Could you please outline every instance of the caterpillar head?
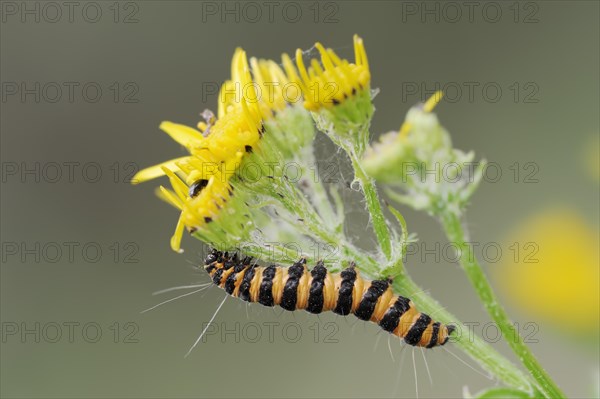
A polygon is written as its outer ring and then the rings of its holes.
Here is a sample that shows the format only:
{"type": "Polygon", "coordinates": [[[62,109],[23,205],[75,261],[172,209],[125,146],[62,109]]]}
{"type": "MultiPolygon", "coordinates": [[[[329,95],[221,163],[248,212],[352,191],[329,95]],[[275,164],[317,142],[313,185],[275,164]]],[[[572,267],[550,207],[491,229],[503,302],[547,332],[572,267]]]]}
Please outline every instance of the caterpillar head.
{"type": "Polygon", "coordinates": [[[232,253],[219,251],[215,249],[212,249],[205,259],[204,266],[205,270],[210,273],[215,270],[223,268],[227,270],[228,269],[237,265],[249,265],[252,261],[252,257],[246,257],[240,260],[237,252],[232,253]]]}
{"type": "Polygon", "coordinates": [[[440,344],[443,345],[447,343],[449,339],[451,334],[456,330],[456,327],[457,326],[449,324],[451,325],[446,325],[446,328],[447,332],[444,341],[440,344]]]}
{"type": "Polygon", "coordinates": [[[212,271],[213,270],[218,267],[219,264],[222,264],[223,260],[223,254],[222,252],[215,249],[212,249],[205,259],[204,269],[208,272],[212,271]]]}

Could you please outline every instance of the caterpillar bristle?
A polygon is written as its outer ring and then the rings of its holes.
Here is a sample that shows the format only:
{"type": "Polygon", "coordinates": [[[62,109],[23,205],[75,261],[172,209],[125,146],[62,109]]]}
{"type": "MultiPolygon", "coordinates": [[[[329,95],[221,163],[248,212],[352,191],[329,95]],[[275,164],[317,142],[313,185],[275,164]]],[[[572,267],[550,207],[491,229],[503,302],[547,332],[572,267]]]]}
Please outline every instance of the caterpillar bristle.
{"type": "Polygon", "coordinates": [[[351,314],[362,320],[374,322],[386,331],[403,339],[408,345],[431,348],[445,344],[456,329],[455,325],[446,325],[433,321],[430,316],[418,311],[410,299],[394,294],[391,287],[391,280],[370,280],[362,278],[357,267],[352,263],[350,267],[338,273],[330,273],[322,261],[318,261],[312,269],[308,270],[306,258],[302,258],[289,267],[283,267],[273,264],[266,266],[258,266],[252,257],[246,256],[240,260],[237,252],[231,253],[214,250],[206,256],[204,268],[209,274],[214,284],[225,290],[228,294],[249,302],[256,302],[266,306],[279,306],[288,311],[303,310],[316,314],[329,311],[345,316],[351,314]]]}

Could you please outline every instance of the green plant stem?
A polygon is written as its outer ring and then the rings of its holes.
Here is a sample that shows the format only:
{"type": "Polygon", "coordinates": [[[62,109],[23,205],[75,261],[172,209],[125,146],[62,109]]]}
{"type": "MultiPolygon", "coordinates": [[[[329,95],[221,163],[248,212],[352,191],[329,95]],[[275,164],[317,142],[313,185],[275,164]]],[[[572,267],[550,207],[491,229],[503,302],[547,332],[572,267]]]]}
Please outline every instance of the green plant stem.
{"type": "Polygon", "coordinates": [[[495,295],[481,267],[473,254],[473,248],[466,241],[465,231],[458,216],[450,211],[442,214],[440,219],[449,241],[456,245],[460,254],[460,262],[470,281],[489,314],[499,328],[510,347],[534,378],[543,394],[550,398],[564,398],[565,396],[543,368],[528,347],[524,342],[495,295]]]}
{"type": "Polygon", "coordinates": [[[358,158],[353,151],[347,151],[347,152],[351,159],[355,174],[355,178],[360,184],[364,194],[368,210],[371,216],[373,228],[379,245],[383,253],[388,260],[391,259],[392,253],[390,234],[381,206],[377,192],[372,178],[366,175],[358,158]]]}

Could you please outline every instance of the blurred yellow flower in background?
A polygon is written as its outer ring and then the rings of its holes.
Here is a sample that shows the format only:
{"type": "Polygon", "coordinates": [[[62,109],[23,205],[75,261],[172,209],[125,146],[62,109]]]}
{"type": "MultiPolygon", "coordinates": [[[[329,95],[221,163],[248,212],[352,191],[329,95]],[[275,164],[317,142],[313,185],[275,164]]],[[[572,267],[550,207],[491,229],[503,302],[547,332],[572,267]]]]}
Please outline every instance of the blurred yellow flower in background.
{"type": "Polygon", "coordinates": [[[599,335],[600,301],[599,294],[600,286],[598,232],[597,227],[589,225],[583,217],[572,209],[556,208],[544,211],[527,220],[508,236],[508,244],[511,250],[503,258],[503,262],[493,273],[508,301],[526,315],[533,317],[537,321],[548,321],[563,330],[593,337],[599,335]]]}

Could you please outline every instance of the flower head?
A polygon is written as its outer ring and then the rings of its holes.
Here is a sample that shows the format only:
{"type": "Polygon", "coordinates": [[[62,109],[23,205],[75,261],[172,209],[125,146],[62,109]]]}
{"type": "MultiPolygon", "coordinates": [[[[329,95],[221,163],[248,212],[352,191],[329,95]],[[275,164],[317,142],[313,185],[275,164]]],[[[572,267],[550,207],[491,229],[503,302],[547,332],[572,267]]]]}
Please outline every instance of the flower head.
{"type": "Polygon", "coordinates": [[[355,34],[354,39],[355,59],[353,63],[339,57],[332,49],[326,48],[320,43],[315,44],[320,56],[320,61],[315,58],[311,59],[306,67],[303,58],[303,53],[299,48],[296,52],[297,75],[294,68],[286,67],[286,74],[296,79],[301,88],[304,101],[304,107],[311,112],[318,129],[325,133],[337,144],[347,151],[352,152],[360,156],[366,147],[369,137],[368,129],[374,111],[370,86],[370,73],[367,55],[362,39],[355,34]]]}
{"type": "MultiPolygon", "coordinates": [[[[247,107],[231,107],[222,117],[204,131],[171,122],[163,122],[160,127],[189,151],[190,155],[165,162],[140,171],[134,178],[135,183],[146,181],[164,175],[168,176],[173,190],[161,187],[159,195],[182,212],[174,235],[171,240],[171,247],[179,252],[182,234],[186,226],[190,232],[204,233],[207,237],[215,234],[223,230],[221,225],[213,232],[211,227],[213,222],[219,219],[224,208],[233,213],[247,213],[245,202],[233,195],[233,188],[230,183],[230,179],[240,164],[243,156],[250,146],[257,141],[260,135],[260,122],[247,107]]],[[[238,237],[243,233],[237,228],[227,231],[231,237],[238,237]]]]}
{"type": "Polygon", "coordinates": [[[282,59],[283,69],[279,64],[272,60],[251,57],[249,63],[244,49],[239,48],[235,51],[232,61],[231,78],[222,85],[219,95],[219,108],[218,113],[219,117],[225,114],[230,107],[241,105],[244,101],[247,107],[251,107],[260,114],[262,119],[271,119],[288,106],[300,102],[302,93],[298,75],[289,57],[284,54],[282,59]]]}
{"type": "Polygon", "coordinates": [[[290,76],[294,79],[290,66],[291,60],[283,58],[287,74],[273,61],[252,58],[249,63],[245,52],[239,48],[235,51],[232,61],[231,79],[224,83],[219,94],[218,118],[205,110],[206,121],[198,123],[198,129],[171,122],[163,122],[159,127],[189,151],[189,155],[168,161],[142,170],[133,179],[137,183],[165,175],[170,179],[172,189],[160,188],[159,196],[181,211],[175,232],[171,240],[171,247],[179,252],[184,229],[200,236],[204,241],[224,243],[236,243],[244,240],[255,226],[252,220],[260,219],[256,214],[257,210],[250,207],[250,196],[257,193],[279,195],[290,185],[280,184],[279,192],[273,189],[274,183],[264,177],[283,179],[282,173],[271,173],[272,163],[278,163],[280,172],[283,160],[297,153],[313,140],[315,130],[305,122],[311,122],[310,114],[299,105],[293,106],[283,94],[289,92],[290,76]],[[254,172],[258,166],[260,181],[246,181],[243,171],[248,162],[253,162],[254,172]],[[266,134],[270,139],[263,139],[266,134]]]}
{"type": "Polygon", "coordinates": [[[344,59],[340,59],[332,49],[327,49],[320,43],[315,44],[321,57],[321,64],[313,57],[308,68],[305,67],[301,49],[296,50],[296,61],[300,76],[300,80],[304,94],[304,106],[311,111],[317,111],[323,108],[330,108],[340,104],[362,92],[369,90],[370,78],[370,73],[366,51],[362,39],[355,34],[354,39],[355,62],[351,63],[344,59]]]}
{"type": "Polygon", "coordinates": [[[369,174],[381,181],[394,182],[407,177],[402,175],[401,163],[415,163],[421,160],[425,162],[437,152],[449,152],[452,148],[450,136],[446,130],[441,126],[436,115],[432,113],[433,108],[441,100],[443,93],[437,92],[426,103],[417,105],[410,109],[403,124],[398,131],[394,131],[384,134],[368,149],[362,163],[369,174]]]}
{"type": "MultiPolygon", "coordinates": [[[[218,119],[199,123],[198,130],[187,126],[164,121],[159,127],[185,148],[191,155],[172,160],[140,171],[134,178],[135,183],[141,182],[164,175],[168,176],[172,186],[172,190],[161,187],[159,196],[180,210],[181,214],[174,234],[171,240],[171,247],[179,252],[182,235],[185,228],[210,240],[217,238],[224,240],[238,240],[248,233],[247,224],[230,223],[222,217],[223,213],[248,215],[250,211],[246,201],[238,195],[233,195],[233,187],[230,180],[238,169],[245,154],[252,151],[252,147],[257,143],[264,131],[261,112],[257,103],[248,102],[243,96],[236,103],[223,96],[219,106],[218,119]]],[[[237,48],[232,61],[232,80],[252,89],[253,87],[245,52],[237,48]]]]}
{"type": "Polygon", "coordinates": [[[475,169],[473,152],[466,153],[453,147],[449,134],[432,111],[444,94],[437,92],[426,102],[411,108],[407,114],[406,119],[399,131],[392,131],[381,136],[378,142],[369,147],[362,161],[365,171],[375,179],[395,185],[403,190],[405,194],[399,194],[394,191],[388,191],[391,197],[418,210],[426,210],[433,214],[446,210],[456,213],[460,213],[477,186],[482,176],[483,162],[475,169]]]}
{"type": "Polygon", "coordinates": [[[301,89],[294,71],[289,68],[290,61],[288,57],[284,55],[283,60],[285,66],[287,63],[287,69],[289,77],[279,64],[272,60],[260,59],[253,57],[250,60],[252,76],[253,80],[258,92],[258,104],[265,119],[275,118],[278,112],[283,111],[287,106],[295,104],[301,100],[301,89]]]}

